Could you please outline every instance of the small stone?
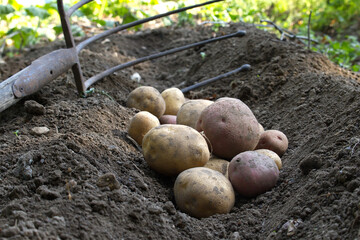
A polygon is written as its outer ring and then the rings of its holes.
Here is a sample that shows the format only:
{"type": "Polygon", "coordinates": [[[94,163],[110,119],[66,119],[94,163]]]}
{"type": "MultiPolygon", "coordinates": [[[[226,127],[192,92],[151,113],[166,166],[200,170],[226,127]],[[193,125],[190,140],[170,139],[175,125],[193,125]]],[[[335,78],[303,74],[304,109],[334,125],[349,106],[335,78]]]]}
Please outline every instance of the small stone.
{"type": "Polygon", "coordinates": [[[30,180],[32,177],[32,170],[30,166],[33,161],[33,153],[31,152],[27,152],[19,157],[15,168],[13,171],[13,173],[16,177],[20,177],[25,180],[30,180]]]}
{"type": "Polygon", "coordinates": [[[96,183],[98,187],[108,187],[111,189],[109,190],[119,189],[120,187],[120,185],[115,176],[113,173],[107,173],[101,176],[100,176],[96,183]]]}
{"type": "Polygon", "coordinates": [[[166,210],[169,214],[173,214],[172,215],[176,213],[176,209],[174,205],[171,201],[167,201],[164,205],[163,207],[165,211],[166,210]]]}
{"type": "Polygon", "coordinates": [[[39,103],[33,100],[29,100],[24,103],[24,105],[25,111],[30,114],[37,115],[44,115],[45,113],[45,107],[39,103]]]}
{"type": "Polygon", "coordinates": [[[239,232],[235,231],[237,232],[232,233],[232,235],[230,237],[231,240],[241,240],[241,236],[240,236],[239,232]]]}
{"type": "Polygon", "coordinates": [[[31,129],[31,132],[34,134],[38,135],[42,135],[46,134],[50,131],[49,128],[45,127],[35,127],[31,129]]]}
{"type": "Polygon", "coordinates": [[[137,72],[135,72],[135,73],[131,75],[131,80],[137,82],[138,84],[141,80],[141,77],[139,73],[137,72]]]}
{"type": "Polygon", "coordinates": [[[161,214],[163,212],[162,208],[156,205],[150,205],[148,208],[149,213],[157,215],[161,214]]]}
{"type": "Polygon", "coordinates": [[[61,196],[58,192],[49,190],[47,187],[48,186],[43,185],[39,187],[38,188],[36,191],[43,199],[52,200],[57,199],[55,198],[60,198],[61,196]]]}

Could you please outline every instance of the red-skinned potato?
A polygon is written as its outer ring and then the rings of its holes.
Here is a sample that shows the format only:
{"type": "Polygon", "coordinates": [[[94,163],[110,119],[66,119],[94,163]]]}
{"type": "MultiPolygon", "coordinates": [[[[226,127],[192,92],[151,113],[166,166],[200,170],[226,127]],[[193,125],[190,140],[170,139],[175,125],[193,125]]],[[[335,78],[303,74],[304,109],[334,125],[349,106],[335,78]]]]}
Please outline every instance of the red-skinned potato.
{"type": "Polygon", "coordinates": [[[203,167],[197,167],[188,169],[180,173],[175,181],[174,188],[175,201],[180,210],[194,217],[200,218],[207,217],[217,214],[225,214],[230,212],[235,202],[235,194],[232,186],[229,180],[224,175],[217,171],[203,167]]]}
{"type": "Polygon", "coordinates": [[[127,99],[127,104],[126,102],[127,107],[132,107],[143,111],[147,111],[159,118],[164,114],[166,106],[165,102],[159,91],[153,87],[149,86],[142,86],[133,90],[129,95],[127,99]]]}
{"type": "Polygon", "coordinates": [[[285,134],[282,132],[278,130],[266,130],[260,135],[260,139],[255,149],[268,149],[273,151],[279,155],[280,158],[283,154],[284,154],[288,147],[288,140],[285,134]]]}
{"type": "Polygon", "coordinates": [[[199,131],[204,131],[205,136],[209,139],[213,150],[213,154],[221,158],[227,159],[231,159],[236,155],[241,152],[255,149],[260,137],[259,128],[259,124],[256,118],[248,106],[240,100],[233,98],[222,98],[210,105],[203,110],[197,123],[196,129],[199,131]]]}
{"type": "Polygon", "coordinates": [[[279,171],[277,166],[273,160],[267,156],[254,151],[247,151],[239,154],[232,159],[229,165],[229,177],[230,181],[236,192],[246,197],[254,197],[267,191],[274,187],[279,177],[279,171]]]}
{"type": "Polygon", "coordinates": [[[159,120],[161,124],[176,124],[176,122],[177,116],[175,115],[164,115],[160,117],[159,120]]]}

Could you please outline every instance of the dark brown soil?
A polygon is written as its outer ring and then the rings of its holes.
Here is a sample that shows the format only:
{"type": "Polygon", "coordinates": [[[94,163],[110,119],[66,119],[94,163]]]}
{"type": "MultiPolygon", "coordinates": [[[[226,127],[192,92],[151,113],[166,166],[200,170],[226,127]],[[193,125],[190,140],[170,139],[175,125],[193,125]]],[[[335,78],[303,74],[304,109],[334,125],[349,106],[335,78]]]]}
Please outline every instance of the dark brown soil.
{"type": "MultiPolygon", "coordinates": [[[[235,24],[220,30],[217,35],[243,30],[248,31],[244,38],[233,38],[151,61],[117,72],[94,85],[95,93],[86,98],[78,97],[71,72],[64,74],[33,95],[1,113],[0,124],[0,237],[11,239],[297,239],[360,239],[360,76],[334,65],[322,55],[305,50],[304,46],[291,42],[280,41],[272,34],[244,25],[235,24]],[[215,99],[225,96],[239,98],[249,105],[260,122],[267,129],[277,129],[283,131],[289,139],[289,148],[282,158],[283,166],[277,184],[272,190],[252,199],[237,196],[235,206],[230,213],[202,219],[193,218],[177,209],[172,190],[174,179],[162,176],[149,169],[141,153],[126,136],[129,120],[137,111],[125,106],[126,96],[139,85],[151,85],[161,91],[172,86],[183,87],[218,75],[234,69],[246,63],[251,64],[252,69],[225,79],[187,94],[187,98],[200,98],[215,99]],[[100,177],[109,172],[119,184],[109,183],[107,187],[97,184],[100,177]],[[31,128],[47,126],[51,131],[45,135],[33,135],[31,128]],[[137,71],[142,77],[140,84],[131,81],[130,76],[137,71]],[[40,106],[33,102],[24,104],[25,100],[35,100],[40,106]],[[205,59],[201,57],[200,51],[205,53],[205,59]]],[[[190,28],[165,28],[140,32],[133,34],[122,33],[109,37],[110,41],[94,43],[80,54],[80,59],[86,79],[112,66],[159,51],[212,37],[214,33],[207,27],[190,28]]],[[[62,41],[48,45],[35,48],[23,56],[7,60],[6,64],[1,65],[0,79],[5,79],[31,63],[34,59],[63,46],[62,41]]]]}

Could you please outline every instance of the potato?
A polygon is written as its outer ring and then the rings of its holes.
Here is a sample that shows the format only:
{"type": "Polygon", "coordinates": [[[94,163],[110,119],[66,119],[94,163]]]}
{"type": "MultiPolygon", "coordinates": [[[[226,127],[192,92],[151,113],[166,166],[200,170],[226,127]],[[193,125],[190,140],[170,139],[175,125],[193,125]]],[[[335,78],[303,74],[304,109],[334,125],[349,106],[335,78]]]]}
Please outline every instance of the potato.
{"type": "Polygon", "coordinates": [[[280,157],[274,152],[270,150],[266,149],[259,149],[255,150],[255,151],[261,154],[263,154],[269,157],[274,160],[279,170],[282,168],[282,162],[280,157]]]}
{"type": "Polygon", "coordinates": [[[273,160],[267,156],[254,151],[247,151],[239,154],[234,157],[231,161],[229,165],[229,178],[235,190],[240,194],[246,197],[254,197],[267,191],[274,187],[279,177],[279,170],[277,166],[273,160]]]}
{"type": "Polygon", "coordinates": [[[169,115],[177,115],[177,113],[181,106],[185,101],[185,99],[184,95],[180,89],[176,88],[171,88],[164,90],[161,94],[165,101],[166,105],[166,109],[164,114],[169,115]]]}
{"type": "Polygon", "coordinates": [[[210,105],[203,110],[198,121],[196,128],[199,132],[203,130],[205,135],[209,140],[212,146],[213,154],[221,158],[227,159],[231,159],[236,155],[241,152],[249,150],[254,150],[260,138],[259,128],[259,124],[256,118],[248,106],[239,99],[231,98],[223,98],[210,105]]]}
{"type": "Polygon", "coordinates": [[[135,114],[130,121],[130,123],[128,129],[128,133],[131,138],[132,138],[141,146],[144,135],[151,129],[155,127],[160,125],[160,123],[157,117],[150,113],[146,111],[142,111],[135,114]]]}
{"type": "Polygon", "coordinates": [[[160,122],[160,124],[176,124],[176,122],[177,116],[175,115],[164,115],[159,118],[160,122]]]}
{"type": "Polygon", "coordinates": [[[127,104],[126,102],[127,107],[132,107],[138,109],[142,111],[147,111],[159,118],[164,114],[166,106],[165,102],[159,91],[153,87],[147,86],[142,86],[133,90],[129,95],[127,99],[127,104]]]}
{"type": "Polygon", "coordinates": [[[215,170],[221,173],[226,177],[228,178],[228,171],[229,161],[225,160],[215,157],[211,157],[208,162],[203,166],[205,167],[214,170],[215,170]]]}
{"type": "Polygon", "coordinates": [[[179,110],[177,114],[177,124],[181,124],[189,126],[195,129],[196,128],[196,124],[199,118],[201,113],[205,108],[213,103],[213,101],[202,99],[198,99],[200,100],[190,100],[184,103],[179,110]]]}
{"type": "Polygon", "coordinates": [[[263,126],[261,126],[263,125],[259,123],[259,132],[261,137],[261,134],[265,131],[263,126]]]}
{"type": "Polygon", "coordinates": [[[235,194],[232,186],[229,180],[222,174],[214,170],[202,167],[196,167],[184,171],[178,175],[174,185],[174,192],[176,204],[180,210],[196,218],[202,218],[211,216],[215,214],[225,214],[230,212],[235,202],[235,194]]]}
{"type": "Polygon", "coordinates": [[[283,154],[284,154],[288,147],[288,140],[285,134],[278,130],[266,130],[260,135],[260,139],[255,149],[268,149],[273,151],[279,155],[280,158],[283,154]]]}
{"type": "Polygon", "coordinates": [[[169,176],[175,176],[181,172],[189,168],[204,166],[209,159],[210,155],[206,141],[201,134],[194,129],[184,125],[164,124],[166,125],[161,125],[152,129],[144,136],[142,144],[144,157],[150,168],[161,174],[169,176]]]}

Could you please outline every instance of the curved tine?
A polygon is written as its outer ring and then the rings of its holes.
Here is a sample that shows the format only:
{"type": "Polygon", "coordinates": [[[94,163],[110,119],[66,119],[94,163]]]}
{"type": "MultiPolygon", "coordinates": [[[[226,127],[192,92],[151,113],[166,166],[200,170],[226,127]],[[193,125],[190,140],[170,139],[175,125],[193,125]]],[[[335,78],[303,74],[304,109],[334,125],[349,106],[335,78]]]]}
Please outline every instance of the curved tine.
{"type": "MultiPolygon", "coordinates": [[[[70,17],[77,9],[90,2],[94,0],[81,0],[71,7],[70,8],[67,12],[68,16],[70,17]]],[[[102,0],[105,1],[107,0],[102,0]]]]}
{"type": "Polygon", "coordinates": [[[214,0],[186,7],[171,11],[161,14],[147,18],[139,20],[110,29],[100,34],[91,37],[85,40],[78,44],[76,48],[78,53],[85,47],[89,44],[95,41],[112,34],[120,31],[126,29],[130,28],[134,26],[160,18],[184,11],[194,8],[206,5],[217,2],[223,1],[225,0],[214,0]]]}
{"type": "Polygon", "coordinates": [[[216,81],[234,74],[240,72],[249,70],[252,67],[248,64],[245,64],[240,67],[236,69],[231,71],[217,76],[203,81],[187,87],[180,90],[184,93],[188,92],[192,90],[209,84],[216,81]]]}
{"type": "Polygon", "coordinates": [[[204,45],[209,43],[218,41],[226,39],[233,37],[241,37],[245,35],[247,33],[244,31],[238,31],[238,32],[206,40],[190,44],[158,53],[144,57],[122,64],[116,66],[106,70],[92,77],[85,81],[85,89],[86,89],[99,80],[117,71],[137,64],[150,60],[154,59],[181,51],[191,48],[204,45]]]}

